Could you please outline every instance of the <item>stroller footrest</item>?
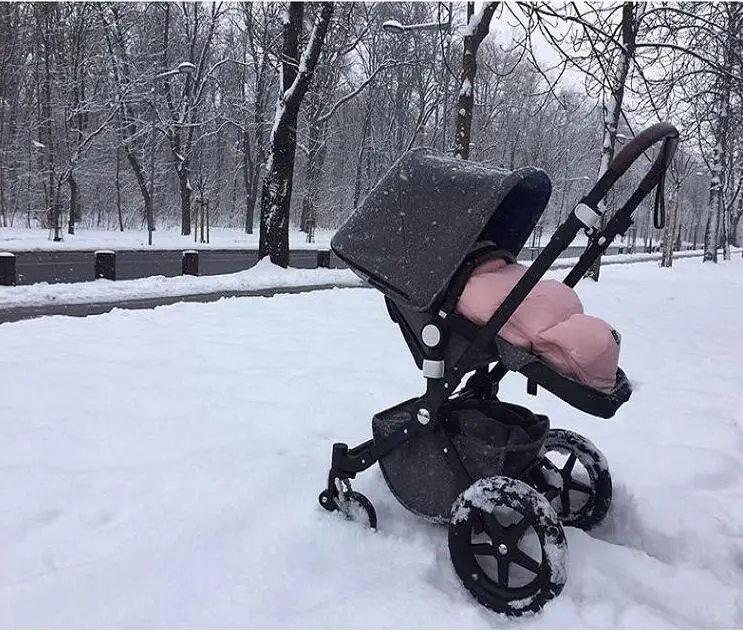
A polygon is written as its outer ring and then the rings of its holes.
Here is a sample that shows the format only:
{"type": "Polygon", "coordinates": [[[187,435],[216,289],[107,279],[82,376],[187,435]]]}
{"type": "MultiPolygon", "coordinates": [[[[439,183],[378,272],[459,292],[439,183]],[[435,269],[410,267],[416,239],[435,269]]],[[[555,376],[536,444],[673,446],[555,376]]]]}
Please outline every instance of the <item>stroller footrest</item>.
{"type": "MultiPolygon", "coordinates": [[[[523,374],[527,379],[527,391],[531,394],[536,394],[537,385],[544,388],[575,408],[592,415],[607,419],[613,417],[617,411],[631,396],[632,388],[624,372],[618,368],[615,387],[609,392],[601,391],[579,382],[558,372],[540,358],[511,344],[497,335],[488,348],[486,358],[490,361],[499,360],[509,370],[523,374]]],[[[470,340],[474,340],[481,327],[458,315],[452,314],[448,319],[449,324],[455,332],[470,340]]]]}

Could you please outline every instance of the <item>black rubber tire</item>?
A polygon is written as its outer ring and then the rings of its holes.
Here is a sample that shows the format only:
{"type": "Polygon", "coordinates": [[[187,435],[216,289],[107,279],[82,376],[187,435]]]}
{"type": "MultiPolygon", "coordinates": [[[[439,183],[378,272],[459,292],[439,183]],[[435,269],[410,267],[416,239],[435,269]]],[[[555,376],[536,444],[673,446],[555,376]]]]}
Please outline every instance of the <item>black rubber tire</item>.
{"type": "Polygon", "coordinates": [[[361,523],[365,522],[368,527],[373,530],[377,528],[377,515],[372,503],[367,497],[360,493],[355,491],[350,491],[342,502],[339,498],[335,498],[335,503],[339,512],[349,520],[361,523]]]}
{"type": "Polygon", "coordinates": [[[515,616],[538,612],[547,602],[559,595],[566,582],[567,543],[559,517],[545,497],[523,482],[503,476],[480,479],[459,495],[452,508],[449,530],[449,549],[454,569],[465,587],[484,606],[499,613],[515,616]],[[538,561],[518,546],[530,531],[536,534],[542,558],[538,561]],[[523,585],[511,586],[511,565],[526,569],[533,577],[523,585]],[[499,522],[499,509],[506,509],[522,518],[509,525],[499,522]],[[484,530],[491,543],[473,542],[471,538],[484,530]],[[485,556],[498,567],[488,572],[485,556]]]}
{"type": "Polygon", "coordinates": [[[564,525],[589,530],[601,523],[610,510],[612,498],[612,481],[606,459],[600,450],[589,440],[577,433],[566,429],[551,429],[548,433],[542,451],[542,455],[548,457],[550,452],[557,452],[568,456],[568,460],[563,467],[558,467],[562,476],[563,491],[552,500],[552,504],[564,525]],[[572,471],[575,461],[579,461],[588,473],[590,486],[572,478],[572,471]],[[588,498],[576,507],[570,505],[570,491],[588,498]]]}

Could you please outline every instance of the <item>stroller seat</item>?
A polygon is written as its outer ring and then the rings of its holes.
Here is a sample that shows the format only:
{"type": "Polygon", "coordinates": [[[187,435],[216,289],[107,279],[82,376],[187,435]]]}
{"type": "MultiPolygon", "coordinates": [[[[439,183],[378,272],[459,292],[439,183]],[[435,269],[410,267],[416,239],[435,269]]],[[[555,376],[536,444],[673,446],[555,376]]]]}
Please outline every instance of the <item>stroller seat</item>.
{"type": "MultiPolygon", "coordinates": [[[[525,350],[541,357],[556,370],[598,390],[610,391],[615,388],[621,336],[603,319],[585,314],[582,302],[574,289],[555,280],[539,280],[498,333],[505,340],[525,350]]],[[[483,244],[468,255],[486,259],[477,265],[467,280],[456,305],[456,312],[481,325],[486,324],[516,284],[528,270],[526,266],[516,263],[509,254],[495,251],[488,257],[491,246],[483,244]],[[479,254],[483,249],[487,256],[479,254]]]]}
{"type": "MultiPolygon", "coordinates": [[[[620,407],[629,400],[632,390],[629,380],[621,368],[617,368],[615,387],[609,391],[599,390],[562,374],[541,358],[512,344],[496,334],[474,359],[473,369],[487,370],[492,363],[499,362],[501,367],[500,372],[511,371],[520,373],[527,378],[527,392],[536,396],[538,385],[577,409],[597,417],[607,419],[612,418],[620,407]]],[[[426,351],[421,343],[422,330],[428,320],[398,304],[390,299],[386,300],[388,312],[392,320],[398,325],[418,367],[422,369],[426,351]]],[[[455,362],[477,337],[483,327],[454,312],[446,317],[447,326],[450,330],[450,338],[444,353],[445,359],[455,362]]]]}

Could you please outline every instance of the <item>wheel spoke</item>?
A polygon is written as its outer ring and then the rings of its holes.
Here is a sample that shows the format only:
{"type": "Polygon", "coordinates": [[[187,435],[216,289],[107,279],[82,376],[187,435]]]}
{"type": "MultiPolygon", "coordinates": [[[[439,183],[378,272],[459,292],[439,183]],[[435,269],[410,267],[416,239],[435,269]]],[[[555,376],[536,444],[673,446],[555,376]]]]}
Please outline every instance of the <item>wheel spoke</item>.
{"type": "Polygon", "coordinates": [[[549,486],[543,494],[547,500],[551,502],[554,499],[559,495],[560,491],[557,487],[549,486]]]}
{"type": "Polygon", "coordinates": [[[568,477],[572,472],[577,460],[577,456],[575,453],[571,453],[561,471],[563,476],[568,477]]]}
{"type": "Polygon", "coordinates": [[[568,489],[578,491],[590,495],[592,494],[592,490],[590,486],[576,480],[572,479],[568,482],[568,489]]]}
{"type": "Polygon", "coordinates": [[[498,583],[499,587],[504,588],[508,588],[509,578],[509,571],[510,563],[506,559],[501,557],[497,559],[498,573],[498,583]]]}
{"type": "Polygon", "coordinates": [[[476,544],[471,544],[470,549],[473,555],[495,556],[497,553],[496,547],[491,544],[487,543],[478,543],[476,544]]]}
{"type": "Polygon", "coordinates": [[[512,552],[510,558],[511,563],[515,564],[530,571],[535,574],[539,573],[540,564],[534,559],[516,547],[512,552]]]}
{"type": "Polygon", "coordinates": [[[530,526],[530,522],[525,518],[520,521],[508,527],[505,532],[506,538],[507,536],[509,546],[515,546],[530,526]]]}
{"type": "Polygon", "coordinates": [[[563,490],[560,495],[561,505],[561,510],[563,515],[566,516],[570,514],[570,503],[569,490],[567,487],[563,487],[563,490]]]}
{"type": "Polygon", "coordinates": [[[484,531],[491,539],[494,542],[502,537],[504,530],[503,526],[498,521],[495,516],[488,513],[482,512],[482,519],[484,523],[484,531]]]}

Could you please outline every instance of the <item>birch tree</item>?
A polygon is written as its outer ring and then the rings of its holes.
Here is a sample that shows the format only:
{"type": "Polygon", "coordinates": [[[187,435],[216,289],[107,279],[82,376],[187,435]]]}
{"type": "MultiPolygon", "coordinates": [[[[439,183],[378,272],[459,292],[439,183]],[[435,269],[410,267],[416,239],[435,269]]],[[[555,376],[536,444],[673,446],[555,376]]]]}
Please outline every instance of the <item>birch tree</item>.
{"type": "Polygon", "coordinates": [[[703,261],[717,262],[717,251],[720,245],[726,246],[730,239],[727,233],[731,225],[732,197],[734,177],[732,145],[738,132],[731,119],[736,101],[736,93],[741,87],[741,66],[743,7],[734,3],[684,3],[677,5],[654,7],[650,11],[654,16],[652,32],[655,42],[637,45],[639,49],[652,46],[664,55],[660,66],[665,72],[655,76],[646,76],[645,80],[652,98],[657,102],[674,103],[674,117],[682,122],[685,128],[692,131],[710,173],[705,230],[705,250],[703,261]]]}
{"type": "MultiPolygon", "coordinates": [[[[722,57],[723,67],[729,71],[717,77],[715,89],[715,106],[716,120],[713,130],[715,144],[712,161],[708,208],[708,215],[705,233],[705,244],[703,261],[717,262],[721,231],[728,223],[729,206],[725,202],[724,193],[726,174],[725,167],[728,160],[731,104],[735,79],[730,71],[736,65],[740,68],[741,41],[740,34],[743,24],[743,7],[727,2],[719,8],[725,23],[722,57]]],[[[729,260],[730,254],[728,240],[723,239],[724,257],[729,260]]]]}
{"type": "Polygon", "coordinates": [[[680,192],[683,181],[687,178],[694,166],[690,155],[683,155],[677,152],[674,157],[669,168],[671,183],[667,216],[663,234],[661,267],[672,267],[673,261],[673,253],[677,243],[676,235],[679,219],[680,192]]]}

